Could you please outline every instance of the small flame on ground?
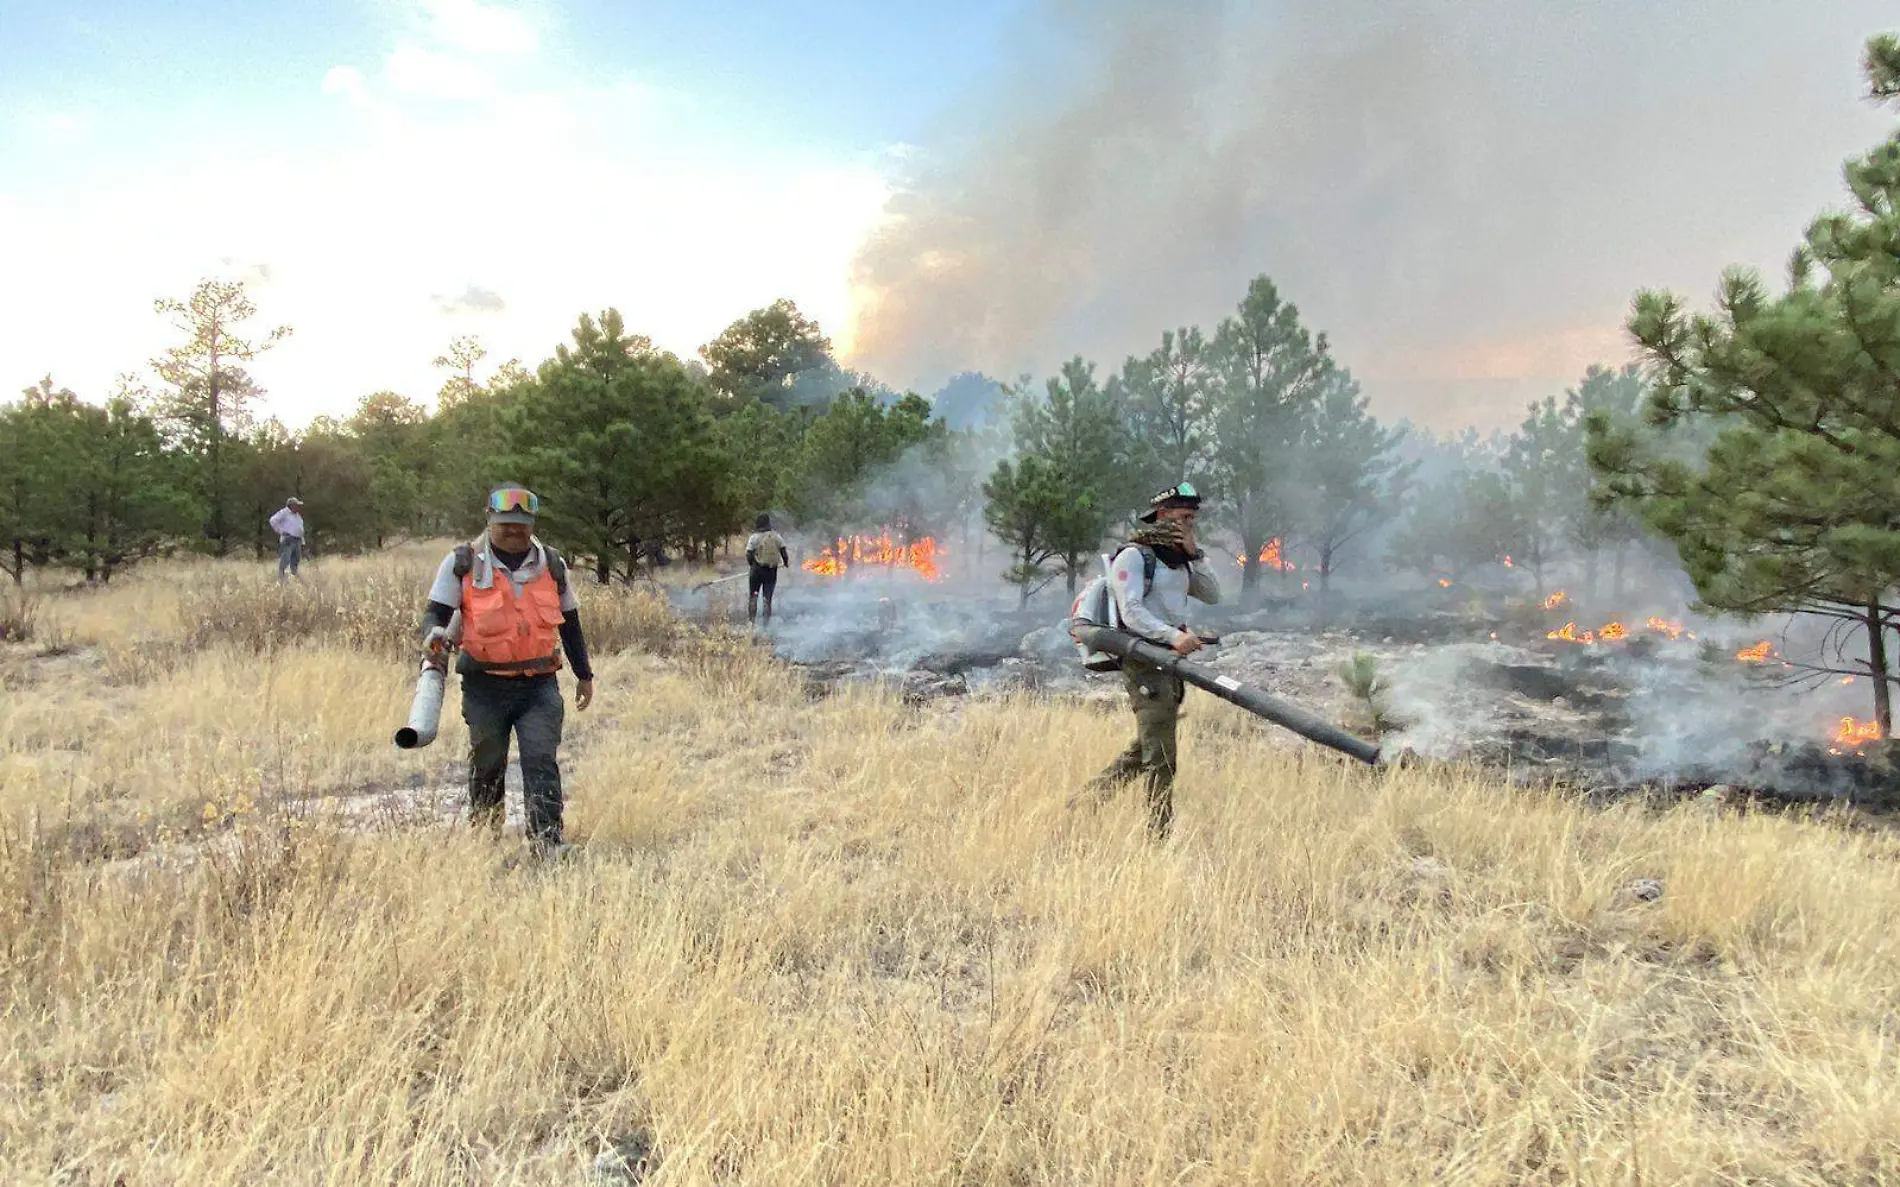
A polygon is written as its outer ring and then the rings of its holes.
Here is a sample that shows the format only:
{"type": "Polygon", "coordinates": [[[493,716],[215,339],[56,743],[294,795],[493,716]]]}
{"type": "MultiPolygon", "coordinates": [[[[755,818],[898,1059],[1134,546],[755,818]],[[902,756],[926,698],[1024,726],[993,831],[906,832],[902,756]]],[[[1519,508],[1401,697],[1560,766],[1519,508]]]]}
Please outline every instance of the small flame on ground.
{"type": "Polygon", "coordinates": [[[800,565],[804,571],[826,577],[841,576],[857,566],[878,566],[888,569],[906,569],[914,571],[928,581],[937,581],[941,575],[937,562],[940,550],[934,538],[927,536],[905,542],[886,527],[876,535],[856,535],[840,538],[800,565]]]}
{"type": "Polygon", "coordinates": [[[1502,556],[1502,563],[1505,568],[1514,568],[1514,563],[1513,558],[1508,555],[1502,556]]]}
{"type": "Polygon", "coordinates": [[[1852,675],[1843,676],[1839,683],[1842,685],[1851,685],[1855,683],[1856,677],[1852,675]]]}
{"type": "MultiPolygon", "coordinates": [[[[1593,631],[1579,631],[1574,620],[1566,623],[1561,629],[1547,632],[1547,640],[1587,645],[1603,642],[1614,642],[1626,640],[1630,635],[1630,629],[1620,621],[1612,621],[1593,631]]],[[[1686,633],[1680,623],[1651,616],[1645,623],[1645,628],[1650,632],[1675,640],[1684,637],[1686,633]]],[[[1688,638],[1694,639],[1693,634],[1687,634],[1688,638]]]]}
{"type": "Polygon", "coordinates": [[[1596,633],[1592,631],[1578,632],[1574,621],[1566,623],[1562,628],[1547,633],[1548,640],[1585,644],[1590,644],[1596,642],[1596,633]]]}
{"type": "Polygon", "coordinates": [[[1453,583],[1449,578],[1441,578],[1438,579],[1437,584],[1442,588],[1450,588],[1453,583]]]}
{"type": "Polygon", "coordinates": [[[1774,652],[1771,641],[1764,640],[1750,647],[1737,652],[1735,658],[1740,662],[1760,664],[1766,662],[1774,652]]]}
{"type": "Polygon", "coordinates": [[[1552,610],[1567,603],[1569,599],[1567,591],[1559,590],[1548,596],[1543,603],[1543,609],[1552,610]]]}
{"type": "Polygon", "coordinates": [[[1840,754],[1843,748],[1857,751],[1862,747],[1882,739],[1882,734],[1877,722],[1871,720],[1861,721],[1851,717],[1842,717],[1832,739],[1833,744],[1832,753],[1840,754]]]}

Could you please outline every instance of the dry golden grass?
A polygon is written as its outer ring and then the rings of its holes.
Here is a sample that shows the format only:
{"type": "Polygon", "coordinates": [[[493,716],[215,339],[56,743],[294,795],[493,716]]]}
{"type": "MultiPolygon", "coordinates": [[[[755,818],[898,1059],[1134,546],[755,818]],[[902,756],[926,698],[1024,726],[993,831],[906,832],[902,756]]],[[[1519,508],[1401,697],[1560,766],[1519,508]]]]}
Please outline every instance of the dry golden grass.
{"type": "MultiPolygon", "coordinates": [[[[5,655],[0,942],[0,1181],[28,1183],[580,1183],[607,1141],[645,1133],[660,1159],[649,1183],[1876,1183],[1900,1176],[1894,1007],[1900,990],[1900,847],[1883,834],[1785,818],[1588,809],[1453,771],[1368,772],[1285,747],[1266,727],[1202,696],[1189,709],[1177,838],[1149,845],[1133,795],[1098,813],[1069,812],[1065,796],[1125,741],[1123,715],[1032,699],[923,711],[868,692],[810,701],[800,681],[739,640],[669,630],[646,650],[602,656],[597,706],[568,716],[569,862],[538,867],[430,812],[354,827],[298,812],[323,795],[454,779],[463,739],[452,700],[435,749],[402,755],[388,741],[407,706],[410,672],[397,647],[355,648],[326,626],[308,647],[234,633],[126,678],[100,656],[188,636],[175,568],[50,606],[82,651],[47,658],[16,648],[5,655]],[[1620,894],[1638,877],[1662,882],[1654,903],[1620,894]]],[[[404,560],[327,564],[311,596],[377,595],[404,560]]],[[[265,574],[206,564],[237,608],[276,596],[265,574]]],[[[650,615],[631,593],[581,589],[591,617],[650,615]]]]}

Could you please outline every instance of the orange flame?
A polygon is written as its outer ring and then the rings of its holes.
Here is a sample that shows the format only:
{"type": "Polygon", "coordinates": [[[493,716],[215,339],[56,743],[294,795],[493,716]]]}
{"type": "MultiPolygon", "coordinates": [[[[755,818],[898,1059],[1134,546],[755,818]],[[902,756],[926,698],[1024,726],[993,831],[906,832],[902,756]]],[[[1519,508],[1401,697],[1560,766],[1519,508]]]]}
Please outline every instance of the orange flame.
{"type": "MultiPolygon", "coordinates": [[[[1284,558],[1283,541],[1279,538],[1272,538],[1262,546],[1256,562],[1259,567],[1284,572],[1297,571],[1298,565],[1284,558]]],[[[1243,552],[1235,554],[1235,564],[1243,566],[1247,565],[1247,555],[1243,552]]]]}
{"type": "Polygon", "coordinates": [[[1552,610],[1569,602],[1567,591],[1559,590],[1548,596],[1543,603],[1543,610],[1552,610]]]}
{"type": "Polygon", "coordinates": [[[1596,640],[1595,632],[1585,631],[1580,634],[1577,630],[1575,621],[1570,621],[1558,630],[1547,632],[1547,639],[1551,640],[1584,644],[1593,644],[1596,640]]]}
{"type": "Polygon", "coordinates": [[[1740,662],[1760,664],[1766,662],[1773,652],[1771,641],[1764,640],[1750,647],[1737,652],[1735,658],[1740,662]]]}
{"type": "MultiPolygon", "coordinates": [[[[1560,629],[1547,632],[1547,640],[1587,645],[1603,642],[1617,642],[1630,638],[1630,630],[1622,621],[1612,621],[1593,631],[1578,631],[1576,621],[1569,621],[1560,629]]],[[[1645,623],[1645,628],[1650,632],[1663,635],[1672,640],[1682,638],[1686,633],[1680,623],[1651,616],[1645,623]]],[[[1689,638],[1694,639],[1694,634],[1687,634],[1689,638]]]]}
{"type": "Polygon", "coordinates": [[[800,566],[805,572],[830,577],[842,576],[857,567],[870,566],[914,571],[928,581],[937,581],[942,576],[937,562],[940,550],[934,538],[927,536],[908,541],[900,540],[890,528],[883,528],[878,535],[841,537],[814,557],[807,558],[800,566]]]}
{"type": "Polygon", "coordinates": [[[1879,741],[1883,736],[1876,721],[1859,721],[1851,717],[1842,717],[1832,740],[1835,746],[1856,750],[1872,742],[1879,741]]]}
{"type": "Polygon", "coordinates": [[[1502,559],[1502,564],[1508,568],[1514,568],[1514,563],[1512,557],[1506,554],[1502,559]]]}
{"type": "Polygon", "coordinates": [[[1450,588],[1453,583],[1449,578],[1438,578],[1438,585],[1442,588],[1450,588]]]}

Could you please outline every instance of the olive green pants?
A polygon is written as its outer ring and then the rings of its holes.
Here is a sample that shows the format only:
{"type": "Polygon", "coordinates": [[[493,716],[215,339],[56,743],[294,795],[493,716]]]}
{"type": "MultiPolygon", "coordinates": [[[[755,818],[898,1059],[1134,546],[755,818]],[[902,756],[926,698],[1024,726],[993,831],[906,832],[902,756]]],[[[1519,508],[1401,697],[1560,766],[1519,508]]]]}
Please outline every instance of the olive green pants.
{"type": "Polygon", "coordinates": [[[1130,745],[1085,787],[1085,794],[1098,802],[1106,800],[1127,783],[1139,777],[1143,780],[1149,813],[1149,828],[1158,837],[1167,835],[1173,818],[1172,787],[1178,763],[1178,724],[1186,685],[1177,677],[1150,665],[1129,661],[1124,665],[1124,677],[1136,723],[1136,734],[1130,745]]]}

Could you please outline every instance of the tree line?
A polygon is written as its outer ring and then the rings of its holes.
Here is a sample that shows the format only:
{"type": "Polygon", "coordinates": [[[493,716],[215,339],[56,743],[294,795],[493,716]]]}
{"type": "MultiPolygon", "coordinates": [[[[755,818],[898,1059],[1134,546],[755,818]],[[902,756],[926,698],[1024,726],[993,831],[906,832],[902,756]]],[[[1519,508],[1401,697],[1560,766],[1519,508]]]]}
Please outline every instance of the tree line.
{"type": "Polygon", "coordinates": [[[65,568],[101,583],[140,559],[183,549],[219,557],[274,549],[267,519],[292,494],[305,501],[313,551],[357,551],[403,539],[469,533],[487,489],[506,481],[525,482],[544,496],[543,533],[588,562],[601,582],[677,554],[707,558],[759,511],[774,511],[817,533],[861,528],[866,515],[928,531],[971,527],[985,450],[995,448],[988,408],[1000,386],[977,375],[959,376],[932,401],[842,369],[821,329],[786,299],[741,317],[688,361],[656,348],[611,309],[581,317],[568,339],[532,371],[515,358],[491,368],[478,338],[458,337],[434,362],[446,375],[431,405],[389,390],[367,394],[348,417],[320,416],[298,431],[260,412],[265,395],[246,368],[292,330],[253,328],[259,313],[240,282],[206,279],[187,298],[160,300],[155,309],[174,321],[178,342],[151,362],[150,379],[127,373],[103,402],[88,401],[46,377],[0,408],[0,561],[16,585],[34,568],[65,568]]]}

